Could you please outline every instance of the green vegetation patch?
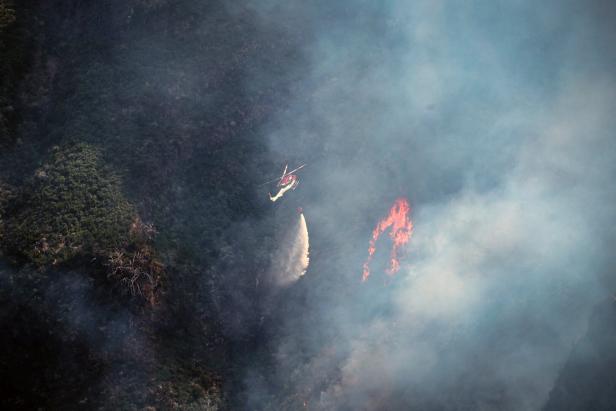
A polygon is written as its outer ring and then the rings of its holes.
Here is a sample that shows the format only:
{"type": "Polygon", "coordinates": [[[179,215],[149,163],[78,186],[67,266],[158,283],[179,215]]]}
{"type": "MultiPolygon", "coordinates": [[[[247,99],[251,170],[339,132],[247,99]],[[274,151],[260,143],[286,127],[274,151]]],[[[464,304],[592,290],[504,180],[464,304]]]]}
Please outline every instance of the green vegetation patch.
{"type": "Polygon", "coordinates": [[[5,221],[4,248],[15,254],[23,256],[40,265],[62,263],[78,255],[91,255],[106,254],[115,249],[125,246],[130,240],[129,232],[132,220],[136,214],[134,209],[122,195],[119,178],[102,164],[99,150],[89,145],[80,143],[53,149],[49,161],[36,171],[35,175],[26,187],[5,221]]]}

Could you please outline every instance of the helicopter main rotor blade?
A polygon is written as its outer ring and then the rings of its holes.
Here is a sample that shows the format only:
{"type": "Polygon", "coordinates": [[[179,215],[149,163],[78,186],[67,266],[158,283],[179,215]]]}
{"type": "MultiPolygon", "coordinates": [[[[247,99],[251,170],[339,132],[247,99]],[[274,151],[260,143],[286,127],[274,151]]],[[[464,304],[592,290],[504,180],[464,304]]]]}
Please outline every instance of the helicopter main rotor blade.
{"type": "Polygon", "coordinates": [[[285,175],[291,174],[301,169],[307,165],[305,164],[304,164],[299,167],[291,171],[284,174],[283,173],[283,178],[284,176],[285,175]]]}
{"type": "Polygon", "coordinates": [[[273,179],[263,183],[259,184],[258,187],[266,185],[280,180],[283,177],[280,177],[273,179]]]}
{"type": "Polygon", "coordinates": [[[286,168],[285,166],[285,171],[282,175],[282,176],[268,181],[258,185],[258,187],[278,181],[285,177],[285,176],[293,173],[301,169],[307,165],[308,164],[304,164],[299,167],[291,171],[287,172],[286,171],[287,166],[286,168]]]}

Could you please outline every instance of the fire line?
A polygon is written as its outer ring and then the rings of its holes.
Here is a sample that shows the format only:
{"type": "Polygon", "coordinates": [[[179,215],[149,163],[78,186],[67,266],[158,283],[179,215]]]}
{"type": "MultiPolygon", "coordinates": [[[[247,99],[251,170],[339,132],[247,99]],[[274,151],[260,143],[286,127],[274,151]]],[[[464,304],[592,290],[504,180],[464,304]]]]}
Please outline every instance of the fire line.
{"type": "Polygon", "coordinates": [[[390,261],[386,273],[391,276],[397,272],[400,268],[400,264],[398,255],[400,247],[404,245],[409,241],[413,231],[413,224],[409,217],[410,210],[410,206],[407,199],[403,198],[398,198],[389,211],[388,215],[384,219],[380,220],[372,232],[372,236],[369,243],[368,252],[368,257],[363,266],[362,282],[366,281],[370,275],[370,264],[376,249],[376,243],[379,238],[387,229],[391,228],[389,235],[392,241],[392,247],[390,255],[390,261]]]}

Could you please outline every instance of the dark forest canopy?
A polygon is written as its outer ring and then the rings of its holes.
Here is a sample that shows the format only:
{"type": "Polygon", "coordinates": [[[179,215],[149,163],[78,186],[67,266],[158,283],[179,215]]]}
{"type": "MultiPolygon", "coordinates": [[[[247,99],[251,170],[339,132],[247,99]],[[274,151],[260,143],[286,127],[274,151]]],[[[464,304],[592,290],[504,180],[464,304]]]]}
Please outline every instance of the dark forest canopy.
{"type": "Polygon", "coordinates": [[[119,180],[103,167],[96,149],[84,144],[79,144],[67,147],[55,147],[52,151],[51,157],[35,174],[23,189],[22,198],[14,200],[13,208],[7,212],[8,218],[5,224],[5,247],[15,254],[21,253],[36,264],[61,263],[79,254],[94,255],[111,251],[128,243],[130,226],[135,212],[122,194],[119,180]]]}
{"type": "MultiPolygon", "coordinates": [[[[247,95],[241,84],[246,66],[259,63],[263,49],[270,49],[274,35],[266,32],[259,37],[247,16],[232,16],[221,5],[173,4],[166,2],[98,2],[89,6],[79,2],[2,2],[0,107],[2,248],[11,266],[2,266],[2,328],[15,330],[2,342],[2,408],[80,408],[131,409],[149,406],[188,409],[220,409],[232,387],[231,345],[224,327],[251,325],[233,323],[233,294],[242,294],[242,286],[231,286],[233,277],[262,268],[248,257],[236,257],[247,250],[224,234],[231,223],[259,212],[250,190],[257,168],[266,163],[265,148],[254,140],[254,131],[285,91],[265,94],[260,90],[247,95]],[[50,334],[53,343],[38,346],[50,334]],[[21,361],[31,365],[19,369],[21,361]],[[81,374],[77,380],[68,374],[81,374]]],[[[278,39],[278,50],[268,51],[274,59],[292,50],[278,39]]]]}

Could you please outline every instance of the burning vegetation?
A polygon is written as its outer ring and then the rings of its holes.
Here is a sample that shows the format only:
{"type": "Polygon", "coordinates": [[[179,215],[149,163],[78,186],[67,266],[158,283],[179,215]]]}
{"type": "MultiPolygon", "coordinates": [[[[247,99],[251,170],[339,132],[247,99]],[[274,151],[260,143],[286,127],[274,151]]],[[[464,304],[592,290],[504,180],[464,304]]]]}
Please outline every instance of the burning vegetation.
{"type": "Polygon", "coordinates": [[[363,266],[362,282],[366,281],[370,275],[370,264],[376,250],[376,244],[381,235],[388,229],[390,229],[389,236],[392,241],[389,266],[385,272],[390,276],[396,273],[400,269],[399,254],[399,249],[409,241],[413,231],[413,224],[409,217],[410,209],[409,201],[404,198],[398,198],[389,211],[387,217],[381,219],[373,230],[368,249],[368,257],[363,266]]]}

